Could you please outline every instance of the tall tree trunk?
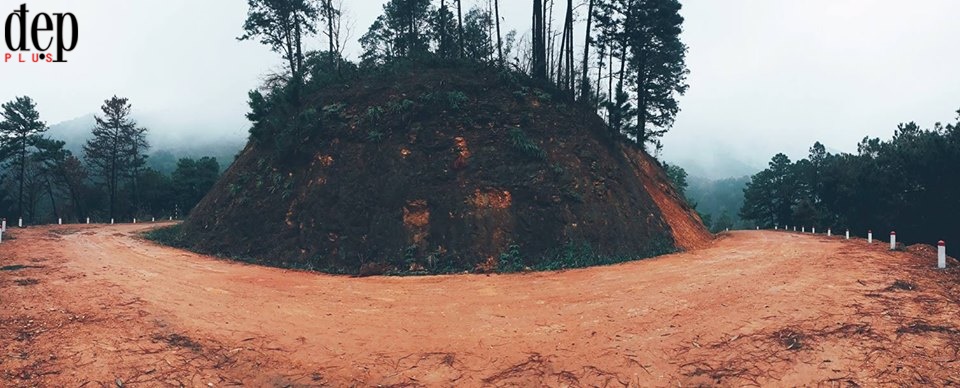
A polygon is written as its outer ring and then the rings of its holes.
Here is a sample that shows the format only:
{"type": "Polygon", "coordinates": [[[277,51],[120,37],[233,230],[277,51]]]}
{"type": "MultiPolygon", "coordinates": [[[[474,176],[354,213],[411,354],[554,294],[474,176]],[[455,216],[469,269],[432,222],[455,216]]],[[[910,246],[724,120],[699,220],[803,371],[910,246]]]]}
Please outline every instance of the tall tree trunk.
{"type": "Polygon", "coordinates": [[[133,144],[133,153],[132,158],[133,166],[131,174],[132,198],[133,202],[134,214],[138,214],[140,209],[140,202],[138,181],[140,169],[138,160],[139,156],[139,145],[136,143],[140,140],[136,136],[132,138],[133,144]]]}
{"type": "Polygon", "coordinates": [[[549,2],[548,11],[545,11],[546,34],[547,56],[548,68],[550,72],[550,78],[552,79],[555,74],[553,74],[555,63],[555,35],[553,32],[553,12],[554,0],[546,0],[549,2]],[[546,16],[550,16],[547,20],[546,16]]]}
{"type": "Polygon", "coordinates": [[[556,64],[557,69],[555,74],[556,78],[556,84],[559,89],[564,89],[566,83],[564,79],[564,59],[566,56],[565,51],[566,47],[567,39],[566,23],[564,23],[564,29],[561,36],[561,46],[560,44],[561,51],[556,64]]]}
{"type": "MultiPolygon", "coordinates": [[[[583,76],[581,86],[581,100],[587,100],[589,97],[589,84],[588,71],[590,47],[592,43],[591,38],[591,32],[592,20],[594,4],[594,0],[589,0],[587,23],[585,31],[585,41],[583,59],[583,76]]],[[[599,81],[599,75],[598,77],[598,83],[599,81]]]]}
{"type": "Polygon", "coordinates": [[[608,55],[608,100],[613,101],[614,96],[613,95],[613,67],[614,49],[612,43],[609,49],[610,53],[608,55]]]}
{"type": "Polygon", "coordinates": [[[285,38],[285,42],[287,47],[287,57],[291,71],[291,76],[295,77],[297,73],[296,64],[296,56],[293,45],[292,36],[288,33],[285,38]]]}
{"type": "Polygon", "coordinates": [[[543,3],[542,0],[533,0],[533,33],[532,41],[533,49],[532,74],[534,78],[542,80],[546,79],[546,62],[545,39],[543,3]]]}
{"type": "MultiPolygon", "coordinates": [[[[117,166],[116,145],[114,145],[114,151],[111,160],[110,181],[109,185],[110,195],[110,211],[109,211],[111,219],[115,218],[115,207],[117,191],[116,189],[117,183],[117,166]]],[[[115,143],[117,141],[115,138],[115,143]]]]}
{"type": "Polygon", "coordinates": [[[54,218],[60,218],[59,211],[58,213],[57,205],[54,194],[53,195],[52,185],[50,181],[49,177],[45,177],[47,187],[47,191],[51,204],[54,215],[54,218]]]}
{"type": "Polygon", "coordinates": [[[329,51],[333,67],[339,71],[339,56],[336,50],[336,38],[334,34],[334,20],[336,16],[332,2],[334,0],[325,0],[325,4],[328,22],[329,51]]]}
{"type": "Polygon", "coordinates": [[[460,57],[462,58],[465,56],[464,37],[463,21],[462,12],[462,3],[461,5],[462,0],[457,0],[458,22],[459,47],[460,51],[460,57]]]}
{"type": "Polygon", "coordinates": [[[638,145],[642,148],[645,146],[646,137],[647,111],[647,104],[648,100],[646,60],[648,52],[647,39],[643,28],[638,29],[639,40],[635,45],[634,49],[635,53],[635,68],[637,79],[637,126],[636,133],[638,145]]]}
{"type": "Polygon", "coordinates": [[[441,5],[439,11],[439,30],[440,34],[439,39],[439,45],[442,50],[438,50],[442,58],[447,59],[448,53],[443,50],[448,50],[448,46],[446,45],[447,37],[446,25],[442,24],[446,21],[442,18],[446,11],[446,7],[445,0],[441,0],[441,5]]]}
{"type": "Polygon", "coordinates": [[[79,188],[74,185],[71,181],[71,177],[67,176],[65,172],[61,171],[61,175],[65,182],[70,193],[71,199],[73,203],[76,214],[79,220],[84,217],[85,213],[83,209],[83,201],[81,200],[79,188]]]}
{"type": "Polygon", "coordinates": [[[494,9],[496,21],[496,26],[497,42],[498,54],[501,67],[504,63],[502,47],[501,30],[500,26],[499,7],[499,0],[494,0],[494,9]]]}
{"type": "Polygon", "coordinates": [[[25,135],[21,139],[20,171],[19,178],[19,186],[18,209],[19,214],[22,219],[24,217],[23,204],[24,183],[25,177],[26,153],[26,145],[27,139],[25,135]]]}
{"type": "Polygon", "coordinates": [[[302,48],[302,35],[301,26],[302,24],[299,19],[299,13],[295,18],[296,25],[295,26],[296,39],[295,42],[296,46],[297,76],[298,81],[302,82],[303,57],[302,48]]]}
{"type": "Polygon", "coordinates": [[[566,62],[567,70],[567,74],[566,78],[567,88],[570,92],[571,99],[575,99],[576,94],[574,84],[575,84],[574,79],[576,78],[574,64],[574,48],[573,9],[573,0],[568,0],[566,23],[565,29],[568,35],[567,40],[567,47],[565,50],[567,57],[566,62]]]}
{"type": "Polygon", "coordinates": [[[597,85],[594,97],[597,104],[600,100],[600,91],[602,87],[601,81],[602,77],[602,66],[604,58],[602,54],[598,63],[597,69],[598,73],[597,80],[597,85]]]}

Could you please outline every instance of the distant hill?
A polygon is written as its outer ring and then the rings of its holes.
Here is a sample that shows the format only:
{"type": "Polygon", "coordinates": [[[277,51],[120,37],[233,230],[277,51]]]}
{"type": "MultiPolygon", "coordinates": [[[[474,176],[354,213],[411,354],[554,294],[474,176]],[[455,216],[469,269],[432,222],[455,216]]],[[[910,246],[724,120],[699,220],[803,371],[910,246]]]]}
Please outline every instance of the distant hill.
{"type": "MultiPolygon", "coordinates": [[[[148,140],[151,145],[148,162],[149,166],[163,173],[171,173],[176,167],[176,161],[181,158],[198,158],[206,156],[216,157],[224,171],[233,161],[235,156],[243,147],[246,142],[246,126],[236,130],[237,124],[231,125],[229,129],[218,128],[192,129],[198,124],[148,115],[133,118],[142,126],[148,128],[148,140]]],[[[49,126],[47,134],[52,138],[66,142],[66,148],[76,155],[82,157],[82,146],[91,136],[91,131],[95,124],[94,114],[92,113],[49,126]]]]}
{"type": "Polygon", "coordinates": [[[750,179],[749,175],[736,178],[727,178],[715,180],[691,175],[688,179],[687,197],[695,204],[697,211],[705,217],[705,221],[715,225],[725,217],[730,221],[732,228],[741,228],[750,226],[743,223],[738,214],[744,200],[743,190],[750,179]]]}
{"type": "Polygon", "coordinates": [[[762,170],[765,166],[745,161],[729,153],[717,152],[711,152],[713,153],[701,154],[696,158],[676,158],[668,163],[679,165],[691,176],[713,179],[736,178],[753,175],[762,170]]]}

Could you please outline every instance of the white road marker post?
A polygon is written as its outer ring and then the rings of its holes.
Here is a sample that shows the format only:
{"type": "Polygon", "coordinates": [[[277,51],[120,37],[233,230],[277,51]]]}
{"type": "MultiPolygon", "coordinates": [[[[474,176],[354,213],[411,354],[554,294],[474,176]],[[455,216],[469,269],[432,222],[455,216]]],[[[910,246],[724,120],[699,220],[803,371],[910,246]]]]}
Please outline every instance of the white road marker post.
{"type": "Polygon", "coordinates": [[[797,229],[796,230],[796,226],[795,227],[794,225],[793,230],[795,233],[797,229]]]}
{"type": "Polygon", "coordinates": [[[90,218],[88,217],[86,217],[86,224],[90,224],[90,218]]]}
{"type": "Polygon", "coordinates": [[[872,230],[868,230],[868,244],[872,244],[873,237],[872,232],[872,230]]]}
{"type": "Polygon", "coordinates": [[[812,227],[812,232],[810,233],[815,234],[816,234],[816,228],[814,227],[812,227]]]}
{"type": "Polygon", "coordinates": [[[942,239],[938,243],[938,269],[946,269],[946,252],[945,243],[942,239]]]}
{"type": "Polygon", "coordinates": [[[152,217],[151,220],[151,222],[156,222],[156,221],[155,217],[152,217]]]}
{"type": "Polygon", "coordinates": [[[114,220],[115,219],[111,218],[110,223],[112,225],[114,224],[114,220]]]}
{"type": "Polygon", "coordinates": [[[6,231],[6,220],[4,217],[2,220],[2,223],[0,223],[0,231],[6,231]]]}
{"type": "Polygon", "coordinates": [[[830,228],[828,228],[827,232],[827,236],[830,237],[832,237],[832,229],[830,228]]]}
{"type": "Polygon", "coordinates": [[[891,231],[890,234],[890,250],[895,250],[896,248],[896,235],[895,231],[891,231]]]}
{"type": "Polygon", "coordinates": [[[779,226],[777,225],[775,225],[775,230],[779,230],[779,226]]]}
{"type": "Polygon", "coordinates": [[[23,228],[23,221],[22,217],[18,219],[18,226],[19,228],[23,228]]]}
{"type": "Polygon", "coordinates": [[[756,230],[759,230],[760,229],[758,225],[756,228],[756,230]]]}
{"type": "Polygon", "coordinates": [[[850,234],[849,230],[846,230],[845,235],[845,239],[848,240],[850,239],[850,234]]]}
{"type": "Polygon", "coordinates": [[[136,224],[137,223],[137,219],[135,218],[133,218],[133,223],[136,224]]]}
{"type": "Polygon", "coordinates": [[[805,229],[805,225],[804,227],[801,227],[801,233],[806,233],[805,229]]]}
{"type": "Polygon", "coordinates": [[[62,218],[58,218],[58,225],[62,225],[62,218]]]}

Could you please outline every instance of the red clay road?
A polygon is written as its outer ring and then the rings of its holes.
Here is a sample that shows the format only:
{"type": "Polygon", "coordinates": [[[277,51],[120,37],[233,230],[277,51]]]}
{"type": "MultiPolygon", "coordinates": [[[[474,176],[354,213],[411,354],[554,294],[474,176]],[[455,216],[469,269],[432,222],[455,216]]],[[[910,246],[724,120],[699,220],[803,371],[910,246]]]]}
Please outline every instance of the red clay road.
{"type": "Polygon", "coordinates": [[[867,245],[865,241],[768,231],[731,232],[703,249],[614,266],[546,273],[392,278],[349,278],[247,265],[154,245],[137,236],[152,225],[38,227],[14,231],[0,249],[0,386],[495,386],[780,386],[813,385],[837,386],[960,385],[960,271],[932,269],[936,259],[924,253],[888,252],[884,244],[867,245]]]}

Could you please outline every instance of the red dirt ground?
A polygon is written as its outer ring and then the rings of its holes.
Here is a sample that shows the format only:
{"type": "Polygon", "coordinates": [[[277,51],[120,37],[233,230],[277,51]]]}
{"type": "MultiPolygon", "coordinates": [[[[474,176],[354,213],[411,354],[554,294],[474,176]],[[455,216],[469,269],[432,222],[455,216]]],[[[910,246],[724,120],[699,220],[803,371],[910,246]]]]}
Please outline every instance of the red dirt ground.
{"type": "Polygon", "coordinates": [[[143,242],[136,235],[150,225],[81,226],[18,229],[0,248],[0,386],[373,386],[558,386],[825,385],[830,386],[957,385],[960,379],[960,272],[932,270],[935,259],[904,252],[887,252],[882,244],[770,231],[730,233],[699,250],[607,267],[549,273],[391,278],[348,278],[239,264],[143,242]]]}

